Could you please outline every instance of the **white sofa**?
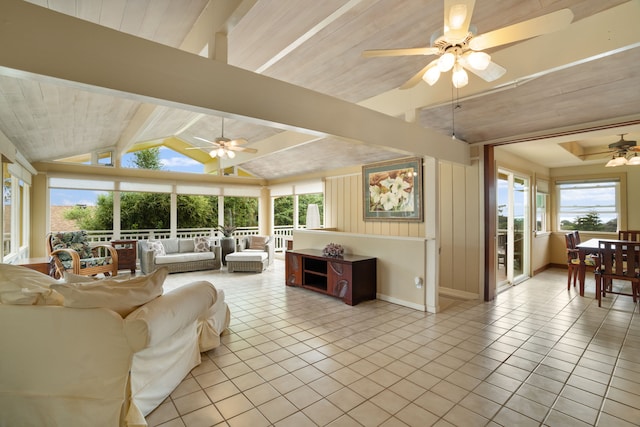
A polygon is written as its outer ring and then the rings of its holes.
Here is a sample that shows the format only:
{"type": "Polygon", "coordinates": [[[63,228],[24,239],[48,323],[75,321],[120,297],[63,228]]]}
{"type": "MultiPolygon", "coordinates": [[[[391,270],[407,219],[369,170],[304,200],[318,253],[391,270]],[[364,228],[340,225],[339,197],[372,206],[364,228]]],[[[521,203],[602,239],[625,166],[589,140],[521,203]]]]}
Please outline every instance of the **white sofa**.
{"type": "Polygon", "coordinates": [[[156,268],[167,267],[170,273],[217,269],[221,269],[222,259],[221,247],[215,244],[215,239],[204,237],[198,237],[196,238],[172,238],[156,240],[140,240],[138,243],[138,251],[141,271],[145,274],[152,273],[156,268]],[[205,243],[206,247],[198,248],[199,244],[205,243]]]}
{"type": "Polygon", "coordinates": [[[229,324],[230,313],[222,292],[206,281],[194,282],[157,297],[157,284],[161,286],[168,271],[161,269],[151,275],[114,283],[109,289],[106,279],[96,283],[62,284],[47,276],[23,267],[0,264],[0,343],[2,347],[0,367],[0,426],[147,426],[144,417],[162,402],[201,360],[201,352],[217,347],[220,343],[219,336],[229,324]],[[96,298],[82,294],[106,291],[111,295],[129,296],[134,306],[128,307],[121,301],[107,301],[110,308],[96,307],[96,298]],[[139,305],[141,301],[135,294],[141,286],[146,286],[153,281],[149,301],[139,305]]]}

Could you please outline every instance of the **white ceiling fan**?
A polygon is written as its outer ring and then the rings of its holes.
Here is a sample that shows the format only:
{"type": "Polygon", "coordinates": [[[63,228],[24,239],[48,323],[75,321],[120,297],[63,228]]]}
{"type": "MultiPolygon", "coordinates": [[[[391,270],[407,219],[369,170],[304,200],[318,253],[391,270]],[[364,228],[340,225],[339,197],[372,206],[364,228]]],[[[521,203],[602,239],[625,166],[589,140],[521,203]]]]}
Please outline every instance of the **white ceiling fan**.
{"type": "Polygon", "coordinates": [[[257,153],[256,149],[240,146],[249,142],[244,138],[232,139],[224,137],[224,118],[222,118],[221,136],[215,139],[215,141],[211,141],[207,139],[195,136],[194,138],[212,145],[211,151],[204,147],[193,147],[188,149],[200,149],[208,152],[212,158],[228,158],[232,159],[236,156],[235,152],[257,153]]]}
{"type": "Polygon", "coordinates": [[[457,89],[468,85],[468,76],[465,69],[490,82],[499,78],[507,71],[503,67],[491,61],[491,57],[482,50],[523,40],[562,29],[572,21],[573,13],[568,8],[476,36],[475,27],[470,24],[471,18],[476,0],[444,0],[444,31],[433,33],[429,47],[367,50],[363,52],[363,57],[381,57],[415,55],[438,55],[436,59],[431,62],[399,88],[406,89],[413,87],[422,79],[430,85],[435,84],[442,73],[453,69],[452,82],[457,89]]]}

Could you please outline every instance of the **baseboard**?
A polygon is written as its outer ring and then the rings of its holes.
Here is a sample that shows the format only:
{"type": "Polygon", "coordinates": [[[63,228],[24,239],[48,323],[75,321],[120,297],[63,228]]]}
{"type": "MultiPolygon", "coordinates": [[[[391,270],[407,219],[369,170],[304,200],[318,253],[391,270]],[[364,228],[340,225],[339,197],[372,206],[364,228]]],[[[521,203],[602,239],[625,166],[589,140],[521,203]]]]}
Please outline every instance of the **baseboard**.
{"type": "Polygon", "coordinates": [[[425,305],[417,304],[402,300],[392,297],[378,293],[376,296],[377,299],[395,304],[409,308],[410,308],[425,312],[425,311],[429,311],[425,305]]]}
{"type": "Polygon", "coordinates": [[[474,293],[449,288],[441,287],[439,289],[439,294],[447,297],[459,299],[470,300],[475,300],[480,298],[480,294],[474,293]]]}

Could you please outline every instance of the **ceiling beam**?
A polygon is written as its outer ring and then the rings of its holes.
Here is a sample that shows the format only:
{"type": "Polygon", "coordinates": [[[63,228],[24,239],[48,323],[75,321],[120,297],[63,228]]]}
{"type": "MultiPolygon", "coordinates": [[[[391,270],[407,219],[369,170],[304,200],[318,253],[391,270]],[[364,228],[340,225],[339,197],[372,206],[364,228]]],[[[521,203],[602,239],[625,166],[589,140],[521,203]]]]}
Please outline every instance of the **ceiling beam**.
{"type": "Polygon", "coordinates": [[[470,162],[468,145],[436,132],[345,101],[196,55],[126,34],[18,0],[3,0],[0,4],[0,39],[12,42],[0,44],[0,73],[13,77],[38,79],[77,88],[200,112],[244,119],[269,126],[321,136],[335,136],[364,142],[368,144],[391,147],[411,153],[466,164],[470,162]]]}

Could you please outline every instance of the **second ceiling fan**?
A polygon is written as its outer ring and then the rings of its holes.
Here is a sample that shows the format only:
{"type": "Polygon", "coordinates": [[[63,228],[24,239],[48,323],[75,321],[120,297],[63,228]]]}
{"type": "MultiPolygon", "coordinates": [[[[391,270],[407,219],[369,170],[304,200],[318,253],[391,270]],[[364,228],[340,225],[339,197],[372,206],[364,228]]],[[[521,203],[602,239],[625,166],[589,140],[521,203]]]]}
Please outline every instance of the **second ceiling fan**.
{"type": "MultiPolygon", "coordinates": [[[[207,139],[195,136],[194,138],[212,145],[212,149],[208,153],[213,158],[235,158],[236,152],[257,153],[256,149],[240,146],[249,142],[243,138],[231,139],[224,137],[224,118],[222,118],[221,136],[212,141],[207,139]]],[[[207,151],[208,149],[204,147],[192,147],[195,149],[200,149],[207,151]]]]}
{"type": "Polygon", "coordinates": [[[432,61],[399,88],[407,89],[415,86],[421,79],[431,85],[437,82],[442,72],[453,70],[452,83],[457,89],[468,85],[468,76],[465,69],[490,82],[499,78],[507,71],[503,67],[491,61],[491,57],[483,50],[523,40],[562,29],[572,21],[573,13],[568,9],[563,9],[535,18],[505,27],[478,36],[470,22],[476,0],[444,0],[444,30],[432,34],[430,46],[415,48],[384,49],[368,50],[363,52],[363,57],[381,57],[415,55],[438,55],[436,59],[432,61]]]}

